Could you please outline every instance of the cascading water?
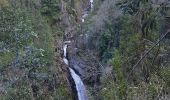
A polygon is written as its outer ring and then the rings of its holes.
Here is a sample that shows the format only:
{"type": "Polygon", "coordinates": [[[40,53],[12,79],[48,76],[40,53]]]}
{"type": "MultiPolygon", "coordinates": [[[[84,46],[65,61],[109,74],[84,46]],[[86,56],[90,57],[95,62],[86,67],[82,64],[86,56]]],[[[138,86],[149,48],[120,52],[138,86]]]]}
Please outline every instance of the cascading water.
{"type": "MultiPolygon", "coordinates": [[[[89,16],[88,15],[88,14],[89,13],[85,12],[82,17],[81,21],[84,22],[85,22],[85,17],[89,16]]],[[[94,1],[92,0],[90,0],[90,8],[91,12],[93,9],[94,3],[93,5],[94,1]]]]}
{"type": "Polygon", "coordinates": [[[94,4],[93,6],[93,0],[90,0],[91,12],[93,9],[94,4]]]}
{"type": "Polygon", "coordinates": [[[86,90],[84,85],[81,79],[75,72],[73,69],[69,68],[70,72],[71,72],[71,76],[72,76],[74,81],[75,81],[76,88],[78,97],[79,100],[87,100],[86,94],[86,90]]]}
{"type": "MultiPolygon", "coordinates": [[[[78,100],[87,100],[88,99],[86,94],[86,90],[82,80],[81,79],[79,75],[77,75],[73,69],[69,67],[69,70],[73,79],[75,83],[77,92],[78,100]]],[[[67,58],[67,47],[68,45],[67,44],[71,43],[71,41],[65,41],[64,43],[65,45],[63,46],[64,54],[63,60],[65,63],[65,64],[69,65],[69,62],[67,58]]],[[[93,6],[93,0],[90,0],[90,6],[91,12],[93,9],[94,4],[93,6]]],[[[84,22],[84,18],[88,16],[88,13],[84,13],[82,17],[82,22],[84,22]]]]}
{"type": "Polygon", "coordinates": [[[66,58],[67,49],[67,45],[64,45],[63,49],[64,51],[64,57],[66,58]]]}
{"type": "MultiPolygon", "coordinates": [[[[69,70],[73,79],[75,83],[77,92],[78,100],[87,100],[86,91],[85,87],[79,75],[77,75],[73,69],[69,67],[69,70]]],[[[65,64],[69,65],[69,62],[66,57],[67,55],[67,44],[65,44],[63,47],[64,53],[63,62],[64,60],[65,64]]],[[[64,43],[71,43],[67,41],[66,41],[64,43]]]]}

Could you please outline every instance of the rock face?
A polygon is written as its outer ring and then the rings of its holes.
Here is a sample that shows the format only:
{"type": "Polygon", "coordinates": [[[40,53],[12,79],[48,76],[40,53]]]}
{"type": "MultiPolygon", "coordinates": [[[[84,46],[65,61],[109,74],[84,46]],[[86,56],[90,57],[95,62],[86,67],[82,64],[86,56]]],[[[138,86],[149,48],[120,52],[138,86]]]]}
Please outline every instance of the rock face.
{"type": "MultiPolygon", "coordinates": [[[[66,65],[65,65],[61,56],[62,40],[63,39],[61,30],[66,27],[70,26],[69,19],[69,15],[67,10],[66,12],[67,3],[69,2],[62,0],[49,0],[49,1],[45,0],[0,0],[0,10],[1,22],[0,29],[6,28],[10,28],[11,31],[20,30],[19,26],[23,26],[21,29],[26,31],[15,32],[22,34],[26,33],[26,36],[22,36],[22,39],[27,41],[26,42],[32,41],[21,48],[17,48],[16,52],[22,51],[22,53],[19,52],[16,57],[14,52],[11,52],[8,57],[4,56],[0,55],[0,58],[5,58],[3,62],[2,59],[0,59],[0,100],[5,99],[12,97],[12,99],[19,100],[32,100],[36,99],[47,100],[51,99],[64,100],[72,100],[73,95],[70,84],[69,79],[69,73],[66,65]],[[27,40],[28,38],[23,38],[24,37],[28,37],[27,33],[32,33],[30,40],[27,40]],[[5,62],[8,61],[7,57],[10,61],[6,64],[4,63],[4,68],[1,67],[1,63],[5,62]],[[43,12],[49,12],[47,13],[54,12],[58,14],[54,14],[50,15],[43,12]],[[53,5],[48,3],[51,1],[54,1],[53,5]],[[39,56],[39,50],[42,51],[39,56]],[[16,61],[12,59],[17,58],[16,61]],[[2,7],[8,7],[7,9],[2,7]],[[59,6],[60,8],[56,10],[59,6]],[[5,24],[7,22],[10,24],[5,24]],[[21,58],[18,60],[19,56],[21,58]],[[32,36],[35,35],[35,37],[32,36]]],[[[10,34],[10,39],[4,36],[1,30],[0,40],[3,38],[9,41],[12,37],[13,32],[9,33],[9,31],[3,33],[10,34]]],[[[9,45],[13,44],[10,40],[9,45]]]]}
{"type": "MultiPolygon", "coordinates": [[[[72,36],[71,38],[67,36],[66,35],[66,39],[72,40],[70,45],[68,45],[68,58],[71,69],[72,68],[76,71],[84,81],[85,82],[91,84],[89,85],[94,85],[97,83],[99,83],[100,75],[100,66],[98,62],[98,59],[96,55],[98,53],[94,52],[93,53],[95,45],[96,47],[95,41],[97,40],[92,40],[93,38],[88,35],[90,34],[86,34],[86,32],[80,35],[79,36],[77,32],[70,31],[74,29],[70,27],[66,31],[65,33],[67,34],[71,34],[72,36]]],[[[79,16],[83,18],[89,15],[88,14],[88,13],[93,5],[93,0],[82,0],[81,2],[77,0],[74,0],[75,10],[76,8],[78,15],[79,16]]]]}
{"type": "MultiPolygon", "coordinates": [[[[72,42],[68,45],[68,58],[71,69],[72,68],[76,71],[85,82],[92,82],[96,81],[97,77],[96,79],[94,73],[95,71],[97,74],[98,68],[99,68],[95,57],[89,55],[94,54],[92,53],[88,53],[88,44],[90,43],[88,39],[89,39],[88,34],[81,35],[77,36],[77,32],[73,32],[76,30],[74,26],[75,25],[71,26],[71,25],[67,23],[69,27],[65,28],[65,37],[64,39],[65,41],[68,40],[72,42]]],[[[90,0],[84,0],[80,1],[78,0],[74,0],[74,8],[76,9],[77,13],[78,19],[81,19],[81,17],[86,17],[90,7],[90,0]],[[85,12],[85,16],[83,16],[84,14],[85,12]]],[[[64,55],[66,55],[65,53],[64,55]]]]}
{"type": "MultiPolygon", "coordinates": [[[[74,69],[75,71],[76,69],[76,71],[85,82],[90,83],[94,83],[100,80],[98,80],[100,74],[99,69],[99,65],[97,61],[97,59],[93,54],[92,52],[87,52],[89,51],[85,49],[85,46],[82,46],[84,45],[77,47],[73,42],[73,44],[68,46],[68,58],[70,63],[70,67],[74,69]]],[[[83,44],[85,45],[85,43],[81,43],[83,44]]]]}

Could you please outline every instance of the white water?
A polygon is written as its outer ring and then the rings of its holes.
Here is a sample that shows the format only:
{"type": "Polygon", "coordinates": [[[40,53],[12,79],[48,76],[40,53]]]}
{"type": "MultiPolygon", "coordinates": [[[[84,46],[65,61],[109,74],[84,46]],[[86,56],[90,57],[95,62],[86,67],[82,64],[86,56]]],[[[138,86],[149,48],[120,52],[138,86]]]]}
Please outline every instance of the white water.
{"type": "Polygon", "coordinates": [[[71,43],[71,41],[66,41],[63,43],[67,44],[71,43]]]}
{"type": "Polygon", "coordinates": [[[84,22],[84,18],[82,18],[82,22],[84,22]]]}
{"type": "MultiPolygon", "coordinates": [[[[69,68],[71,75],[75,83],[78,97],[78,100],[87,100],[86,94],[86,90],[84,85],[81,79],[75,72],[73,69],[69,68]]],[[[65,64],[69,65],[69,62],[66,57],[67,55],[66,56],[67,52],[67,44],[65,44],[63,47],[64,53],[63,62],[64,60],[65,64]]],[[[69,42],[65,42],[63,43],[68,43],[69,42]]]]}
{"type": "Polygon", "coordinates": [[[65,58],[63,58],[64,63],[67,65],[68,65],[68,60],[65,58]]]}
{"type": "MultiPolygon", "coordinates": [[[[88,15],[88,13],[86,11],[85,14],[84,13],[81,19],[82,22],[85,22],[85,17],[89,16],[88,15]]],[[[95,2],[92,0],[90,0],[90,9],[92,12],[94,5],[93,3],[95,2]]]]}
{"type": "Polygon", "coordinates": [[[67,45],[64,45],[63,50],[64,48],[64,58],[66,58],[66,56],[67,50],[66,52],[67,48],[67,45]]]}
{"type": "MultiPolygon", "coordinates": [[[[85,87],[82,80],[81,79],[79,75],[77,75],[73,69],[69,67],[70,72],[73,79],[75,83],[77,92],[78,100],[87,100],[87,96],[85,87]]],[[[69,65],[69,62],[67,58],[67,44],[71,43],[71,41],[65,41],[64,44],[63,48],[64,52],[64,56],[63,60],[65,63],[65,64],[69,65]]],[[[81,20],[83,23],[85,21],[85,17],[89,16],[88,15],[88,13],[84,13],[81,20]]],[[[93,6],[93,0],[90,0],[90,6],[92,8],[90,8],[92,12],[93,8],[94,4],[93,6]]],[[[86,35],[87,37],[87,34],[86,35]]]]}
{"type": "Polygon", "coordinates": [[[87,100],[86,94],[86,90],[84,85],[81,79],[75,72],[73,69],[69,68],[69,69],[71,73],[71,75],[73,79],[75,82],[77,92],[78,96],[78,100],[87,100]]]}
{"type": "Polygon", "coordinates": [[[93,6],[93,0],[90,0],[91,12],[93,9],[94,4],[93,6]]]}

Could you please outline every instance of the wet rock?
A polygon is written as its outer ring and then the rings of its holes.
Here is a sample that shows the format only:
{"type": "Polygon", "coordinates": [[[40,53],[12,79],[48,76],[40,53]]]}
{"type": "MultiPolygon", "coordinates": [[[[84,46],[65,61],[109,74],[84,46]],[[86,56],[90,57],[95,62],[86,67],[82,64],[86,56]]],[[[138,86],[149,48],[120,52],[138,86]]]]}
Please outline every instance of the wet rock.
{"type": "MultiPolygon", "coordinates": [[[[98,81],[98,76],[100,76],[99,68],[99,64],[97,62],[97,58],[96,58],[89,53],[87,52],[89,51],[83,50],[82,51],[82,46],[78,47],[77,47],[74,45],[70,45],[68,48],[68,55],[69,63],[70,67],[74,69],[76,73],[80,75],[81,79],[85,80],[83,81],[90,84],[93,84],[98,81]]],[[[84,44],[86,44],[85,42],[84,44]]],[[[85,49],[84,47],[83,49],[85,49]]]]}

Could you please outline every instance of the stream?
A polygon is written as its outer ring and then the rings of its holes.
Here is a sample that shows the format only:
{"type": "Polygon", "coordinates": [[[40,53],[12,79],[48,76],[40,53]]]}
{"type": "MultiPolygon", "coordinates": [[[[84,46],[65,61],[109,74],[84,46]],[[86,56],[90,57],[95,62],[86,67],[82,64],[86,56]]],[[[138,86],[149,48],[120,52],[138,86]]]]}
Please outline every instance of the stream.
{"type": "MultiPolygon", "coordinates": [[[[88,15],[88,13],[86,11],[82,16],[81,20],[84,24],[85,20],[85,19],[88,15]]],[[[92,11],[94,6],[93,2],[94,4],[93,0],[88,1],[90,2],[90,10],[92,11]]]]}
{"type": "MultiPolygon", "coordinates": [[[[69,62],[67,58],[67,48],[69,43],[70,45],[71,41],[65,41],[64,44],[63,49],[64,53],[63,60],[65,64],[69,66],[69,70],[72,77],[76,86],[76,88],[78,100],[88,100],[87,94],[86,93],[86,89],[84,84],[79,75],[77,74],[76,73],[69,65],[69,62]]],[[[89,0],[91,12],[93,9],[93,0],[89,0]]],[[[87,13],[84,13],[82,17],[82,22],[84,22],[85,17],[89,16],[88,15],[87,13]]]]}
{"type": "MultiPolygon", "coordinates": [[[[85,87],[82,80],[81,79],[79,75],[75,73],[75,71],[71,68],[69,67],[69,70],[72,77],[76,86],[77,96],[78,96],[78,100],[87,100],[86,91],[85,87]]],[[[67,49],[68,45],[66,43],[68,43],[68,41],[65,41],[64,47],[63,45],[64,55],[63,60],[65,63],[65,64],[69,66],[69,60],[68,62],[67,55],[67,49]]]]}

